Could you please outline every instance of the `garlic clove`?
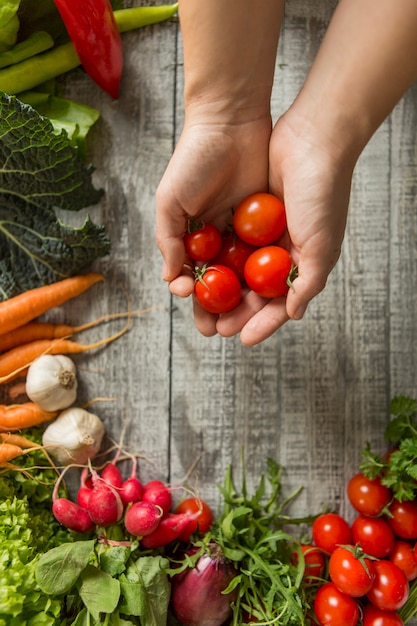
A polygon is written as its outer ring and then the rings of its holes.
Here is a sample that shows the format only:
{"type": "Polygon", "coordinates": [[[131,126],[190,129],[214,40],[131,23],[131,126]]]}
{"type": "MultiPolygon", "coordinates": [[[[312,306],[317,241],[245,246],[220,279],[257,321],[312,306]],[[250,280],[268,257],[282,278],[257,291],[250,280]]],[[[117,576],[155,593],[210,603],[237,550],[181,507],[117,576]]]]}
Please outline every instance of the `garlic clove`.
{"type": "Polygon", "coordinates": [[[43,434],[42,442],[49,452],[59,464],[63,465],[76,464],[85,465],[89,459],[93,459],[99,451],[105,433],[105,429],[104,425],[98,416],[81,408],[75,407],[71,407],[62,411],[56,419],[50,423],[43,434]]]}
{"type": "Polygon", "coordinates": [[[26,392],[29,398],[45,411],[55,411],[67,408],[73,404],[76,400],[78,383],[76,373],[76,367],[72,359],[64,355],[58,355],[44,354],[38,358],[29,366],[26,379],[26,392]]]}

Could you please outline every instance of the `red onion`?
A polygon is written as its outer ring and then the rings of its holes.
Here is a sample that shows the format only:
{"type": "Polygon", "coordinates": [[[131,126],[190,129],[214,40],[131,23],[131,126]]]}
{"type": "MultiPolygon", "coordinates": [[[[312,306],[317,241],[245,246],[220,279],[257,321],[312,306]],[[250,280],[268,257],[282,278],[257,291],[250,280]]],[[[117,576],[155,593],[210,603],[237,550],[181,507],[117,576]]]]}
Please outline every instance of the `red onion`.
{"type": "Polygon", "coordinates": [[[187,569],[172,578],[171,607],[177,619],[181,622],[182,626],[221,626],[232,614],[231,604],[235,599],[237,594],[236,590],[226,594],[222,594],[237,573],[234,567],[226,560],[217,544],[212,544],[210,548],[210,554],[203,554],[198,560],[195,567],[187,569]]]}

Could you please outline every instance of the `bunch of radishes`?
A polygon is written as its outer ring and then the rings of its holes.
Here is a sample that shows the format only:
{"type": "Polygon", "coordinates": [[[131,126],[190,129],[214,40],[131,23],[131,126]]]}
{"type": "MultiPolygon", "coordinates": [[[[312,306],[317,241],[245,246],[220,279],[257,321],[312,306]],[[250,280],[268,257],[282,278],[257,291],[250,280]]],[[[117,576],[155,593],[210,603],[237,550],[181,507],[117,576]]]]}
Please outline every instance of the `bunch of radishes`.
{"type": "Polygon", "coordinates": [[[143,485],[136,474],[136,463],[134,463],[130,478],[124,479],[120,470],[115,462],[110,462],[99,472],[91,468],[84,468],[81,473],[80,484],[77,494],[77,503],[65,497],[58,497],[58,480],[54,491],[52,511],[56,519],[68,529],[80,533],[89,533],[98,528],[105,528],[119,523],[123,525],[128,534],[140,539],[141,545],[148,549],[158,548],[178,539],[187,537],[187,529],[195,529],[195,522],[201,511],[178,513],[172,511],[172,497],[170,488],[161,480],[152,480],[143,485]]]}

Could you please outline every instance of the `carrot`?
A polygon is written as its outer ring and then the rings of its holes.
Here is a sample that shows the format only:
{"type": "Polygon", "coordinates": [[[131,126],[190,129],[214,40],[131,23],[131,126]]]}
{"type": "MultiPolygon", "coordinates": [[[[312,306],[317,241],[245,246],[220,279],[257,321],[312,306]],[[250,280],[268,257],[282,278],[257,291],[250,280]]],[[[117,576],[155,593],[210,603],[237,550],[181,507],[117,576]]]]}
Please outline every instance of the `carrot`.
{"type": "Polygon", "coordinates": [[[53,419],[57,416],[58,412],[49,412],[42,410],[37,404],[30,402],[20,404],[4,405],[0,405],[0,431],[14,431],[38,425],[45,422],[53,419]]]}
{"type": "Polygon", "coordinates": [[[0,438],[2,439],[3,443],[7,443],[15,445],[21,448],[38,448],[39,446],[37,443],[30,440],[23,436],[8,432],[7,433],[3,432],[4,433],[0,433],[0,438]]]}
{"type": "Polygon", "coordinates": [[[150,311],[151,308],[134,311],[129,311],[104,315],[94,320],[81,325],[57,324],[38,321],[31,321],[7,333],[0,333],[0,352],[5,352],[18,346],[42,339],[47,339],[51,340],[61,338],[67,338],[105,322],[135,314],[143,314],[150,311]]]}
{"type": "Polygon", "coordinates": [[[8,443],[0,443],[0,466],[6,463],[17,456],[20,456],[23,452],[22,448],[16,445],[8,443]]]}
{"type": "Polygon", "coordinates": [[[119,331],[113,335],[91,344],[81,344],[66,338],[51,340],[42,340],[36,341],[16,347],[0,356],[0,383],[7,382],[19,376],[35,359],[44,354],[73,354],[85,352],[105,345],[118,338],[128,330],[130,317],[128,323],[119,331]]]}
{"type": "Polygon", "coordinates": [[[3,334],[9,332],[41,315],[52,308],[59,306],[68,300],[79,295],[88,289],[97,282],[104,280],[104,275],[97,273],[90,273],[85,275],[74,276],[57,282],[52,284],[32,289],[0,303],[0,327],[3,334]]]}

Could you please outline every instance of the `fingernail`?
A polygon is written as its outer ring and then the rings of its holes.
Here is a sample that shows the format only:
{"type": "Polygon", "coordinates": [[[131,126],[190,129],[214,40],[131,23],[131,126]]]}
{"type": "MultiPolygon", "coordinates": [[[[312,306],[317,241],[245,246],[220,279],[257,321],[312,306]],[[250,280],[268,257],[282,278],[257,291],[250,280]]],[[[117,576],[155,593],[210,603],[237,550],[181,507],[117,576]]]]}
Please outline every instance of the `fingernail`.
{"type": "Polygon", "coordinates": [[[303,304],[298,307],[292,316],[292,319],[297,320],[301,320],[304,315],[307,308],[307,305],[303,304]]]}

